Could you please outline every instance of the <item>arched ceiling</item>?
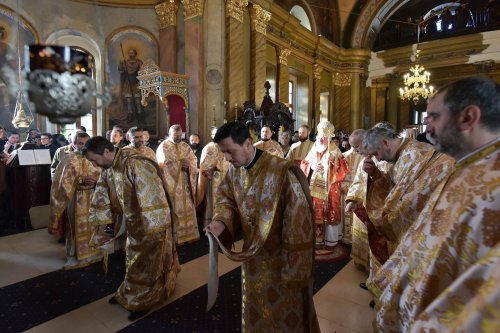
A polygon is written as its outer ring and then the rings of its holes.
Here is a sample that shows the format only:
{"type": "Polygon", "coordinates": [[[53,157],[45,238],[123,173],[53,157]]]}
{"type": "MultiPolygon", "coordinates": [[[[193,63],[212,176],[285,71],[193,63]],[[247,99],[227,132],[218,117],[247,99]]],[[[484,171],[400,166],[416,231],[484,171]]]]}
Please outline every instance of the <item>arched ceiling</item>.
{"type": "MultiPolygon", "coordinates": [[[[372,49],[377,35],[388,20],[393,20],[404,21],[409,17],[415,18],[425,14],[438,5],[449,2],[451,0],[369,0],[357,0],[350,14],[345,28],[343,34],[342,46],[346,48],[365,48],[372,49]]],[[[487,4],[488,0],[474,0],[474,6],[482,6],[487,4]]]]}

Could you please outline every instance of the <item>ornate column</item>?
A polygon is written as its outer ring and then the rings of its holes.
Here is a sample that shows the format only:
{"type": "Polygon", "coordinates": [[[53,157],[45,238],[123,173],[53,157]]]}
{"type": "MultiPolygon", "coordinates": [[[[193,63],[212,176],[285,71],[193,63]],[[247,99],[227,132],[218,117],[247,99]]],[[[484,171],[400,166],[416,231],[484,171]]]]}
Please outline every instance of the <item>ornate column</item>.
{"type": "Polygon", "coordinates": [[[225,43],[223,38],[225,31],[225,0],[211,0],[206,2],[206,6],[204,14],[205,45],[208,45],[204,54],[206,64],[205,69],[204,94],[204,114],[203,125],[200,131],[200,137],[203,143],[211,142],[211,126],[221,126],[225,117],[224,104],[225,98],[224,94],[225,76],[225,43]]]}
{"type": "MultiPolygon", "coordinates": [[[[178,7],[178,0],[168,0],[155,5],[155,10],[160,20],[159,43],[159,67],[161,71],[175,73],[177,66],[177,46],[176,19],[178,7]]],[[[159,130],[158,137],[161,138],[165,137],[168,133],[169,123],[170,122],[169,115],[166,111],[162,110],[159,114],[159,130]]],[[[161,107],[163,110],[163,104],[161,107]]]]}
{"type": "Polygon", "coordinates": [[[337,128],[347,129],[351,127],[352,107],[352,90],[351,86],[352,82],[352,74],[343,72],[334,72],[332,76],[334,91],[334,97],[335,101],[334,112],[331,119],[336,127],[337,128]]]}
{"type": "Polygon", "coordinates": [[[177,39],[176,30],[176,17],[179,4],[178,5],[178,0],[167,0],[155,6],[156,12],[160,20],[160,32],[159,36],[160,42],[160,60],[159,65],[161,70],[174,73],[176,72],[177,60],[177,47],[176,43],[177,39]]]}
{"type": "Polygon", "coordinates": [[[244,92],[247,83],[244,80],[244,74],[243,70],[244,66],[244,35],[243,25],[244,11],[248,4],[248,0],[226,0],[226,31],[225,35],[226,49],[226,62],[225,89],[226,93],[225,118],[228,122],[236,119],[233,109],[234,105],[242,106],[244,101],[244,92]]]}
{"type": "Polygon", "coordinates": [[[262,87],[266,80],[266,36],[267,24],[271,18],[271,13],[265,10],[260,6],[253,3],[250,9],[251,23],[251,71],[250,94],[250,100],[254,100],[257,105],[260,105],[265,95],[265,91],[262,87]]]}
{"type": "Polygon", "coordinates": [[[185,74],[190,77],[188,88],[189,88],[189,98],[190,104],[189,113],[187,121],[187,128],[188,134],[194,133],[198,133],[203,126],[204,105],[203,100],[203,92],[204,54],[203,14],[204,6],[204,0],[180,0],[184,7],[185,33],[185,74]]]}
{"type": "Polygon", "coordinates": [[[278,79],[278,84],[279,86],[277,100],[288,105],[289,101],[289,82],[288,61],[288,57],[291,53],[291,50],[289,48],[279,47],[278,79]]]}
{"type": "MultiPolygon", "coordinates": [[[[313,93],[312,114],[309,115],[309,119],[314,119],[314,123],[310,124],[312,129],[317,127],[318,123],[319,123],[320,119],[321,112],[320,107],[321,77],[321,73],[323,69],[319,64],[315,63],[313,66],[313,93]]],[[[330,120],[332,119],[327,119],[330,120]]]]}

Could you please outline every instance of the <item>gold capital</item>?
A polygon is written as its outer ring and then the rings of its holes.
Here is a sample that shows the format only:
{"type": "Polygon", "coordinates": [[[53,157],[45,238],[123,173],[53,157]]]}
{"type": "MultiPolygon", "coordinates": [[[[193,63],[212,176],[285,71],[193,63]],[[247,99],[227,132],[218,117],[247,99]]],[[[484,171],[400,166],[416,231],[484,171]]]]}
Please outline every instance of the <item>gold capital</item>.
{"type": "Polygon", "coordinates": [[[262,35],[266,35],[267,23],[270,21],[271,17],[271,13],[265,10],[260,6],[256,4],[252,4],[250,12],[251,18],[251,29],[258,32],[264,34],[262,35]]]}
{"type": "Polygon", "coordinates": [[[352,78],[352,74],[350,73],[342,73],[338,72],[333,74],[333,79],[335,87],[336,86],[350,86],[351,84],[352,78]]]}
{"type": "Polygon", "coordinates": [[[282,65],[287,66],[287,59],[290,54],[291,54],[291,50],[286,48],[280,48],[279,51],[279,63],[282,65]]]}
{"type": "Polygon", "coordinates": [[[182,5],[183,3],[184,9],[184,19],[185,21],[189,19],[203,15],[204,5],[204,0],[181,0],[182,5]]]}
{"type": "Polygon", "coordinates": [[[321,79],[321,73],[323,70],[323,68],[318,64],[313,64],[313,69],[314,79],[321,79]]]}
{"type": "Polygon", "coordinates": [[[170,26],[176,26],[176,19],[178,7],[178,2],[175,0],[168,0],[156,5],[155,8],[156,12],[160,19],[160,29],[166,28],[170,26]]]}
{"type": "Polygon", "coordinates": [[[243,23],[243,18],[244,10],[248,5],[248,0],[226,0],[226,16],[231,17],[242,23],[243,23]]]}

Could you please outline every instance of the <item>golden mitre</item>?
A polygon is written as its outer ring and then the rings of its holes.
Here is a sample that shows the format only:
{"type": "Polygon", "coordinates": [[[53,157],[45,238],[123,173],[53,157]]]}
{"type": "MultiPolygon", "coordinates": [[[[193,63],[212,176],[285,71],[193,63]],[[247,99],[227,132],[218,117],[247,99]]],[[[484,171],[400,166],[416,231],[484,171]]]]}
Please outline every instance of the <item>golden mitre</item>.
{"type": "Polygon", "coordinates": [[[322,137],[324,136],[330,138],[334,136],[335,134],[335,129],[333,125],[329,121],[325,120],[319,123],[317,127],[318,132],[317,137],[322,137]]]}

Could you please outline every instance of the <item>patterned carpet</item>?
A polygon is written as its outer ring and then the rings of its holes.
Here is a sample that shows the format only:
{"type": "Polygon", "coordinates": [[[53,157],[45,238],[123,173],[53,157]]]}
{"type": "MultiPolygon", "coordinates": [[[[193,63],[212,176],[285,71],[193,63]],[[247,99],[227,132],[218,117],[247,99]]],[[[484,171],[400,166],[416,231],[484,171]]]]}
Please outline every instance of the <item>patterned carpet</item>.
{"type": "MultiPolygon", "coordinates": [[[[107,275],[104,275],[103,266],[99,263],[81,269],[65,271],[59,270],[45,274],[4,287],[0,289],[0,332],[20,332],[76,309],[82,306],[114,293],[122,282],[125,272],[125,256],[122,251],[109,256],[109,267],[107,275]]],[[[207,254],[208,250],[208,239],[203,236],[199,241],[177,247],[180,263],[182,264],[207,254]]]]}
{"type": "Polygon", "coordinates": [[[350,246],[342,243],[336,246],[332,249],[316,249],[315,254],[315,260],[323,262],[324,261],[337,261],[346,257],[349,256],[350,252],[350,246]]]}
{"type": "MultiPolygon", "coordinates": [[[[21,332],[114,293],[122,281],[124,274],[124,252],[110,254],[108,275],[104,275],[101,263],[81,269],[68,271],[60,270],[41,275],[24,281],[0,288],[0,332],[21,332]]],[[[123,329],[124,332],[236,332],[240,331],[241,311],[241,290],[240,269],[237,268],[221,277],[218,299],[213,309],[207,313],[205,311],[207,290],[205,285],[195,290],[153,313],[123,329]]],[[[320,289],[349,262],[342,251],[341,256],[334,260],[316,262],[315,273],[314,294],[320,289]]],[[[207,254],[208,242],[206,237],[201,237],[200,241],[177,247],[181,264],[207,254]]]]}
{"type": "MultiPolygon", "coordinates": [[[[150,314],[146,317],[133,323],[119,332],[129,333],[136,332],[191,332],[196,333],[200,332],[207,333],[241,332],[241,269],[237,268],[220,277],[219,284],[219,292],[215,306],[208,312],[204,311],[207,301],[207,289],[205,285],[178,299],[174,302],[150,314]]],[[[317,262],[315,267],[314,294],[319,290],[350,261],[348,257],[335,262],[317,262]]]]}

